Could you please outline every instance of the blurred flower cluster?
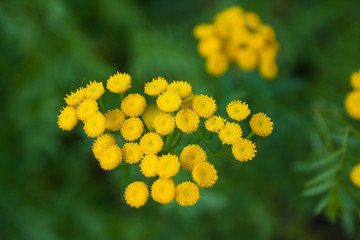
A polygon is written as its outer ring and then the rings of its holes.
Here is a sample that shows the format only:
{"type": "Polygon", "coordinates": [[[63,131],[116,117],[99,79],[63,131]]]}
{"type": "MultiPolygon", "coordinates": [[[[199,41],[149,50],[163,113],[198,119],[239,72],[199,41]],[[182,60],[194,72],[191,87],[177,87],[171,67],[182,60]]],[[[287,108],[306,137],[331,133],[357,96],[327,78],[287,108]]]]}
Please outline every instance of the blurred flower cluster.
{"type": "Polygon", "coordinates": [[[58,126],[64,130],[72,130],[80,120],[88,137],[96,138],[91,149],[103,170],[112,170],[117,168],[121,162],[125,162],[125,167],[139,163],[140,170],[148,183],[153,176],[158,178],[152,182],[150,190],[146,181],[136,181],[128,185],[125,191],[125,200],[130,206],[138,208],[146,204],[150,195],[154,201],[164,204],[171,203],[174,199],[182,206],[193,206],[200,197],[199,188],[211,188],[218,179],[217,170],[208,160],[214,157],[229,155],[240,161],[252,160],[256,153],[255,144],[249,139],[255,134],[264,137],[269,136],[273,129],[273,123],[270,118],[263,113],[253,114],[249,122],[252,131],[244,139],[242,129],[239,122],[246,119],[251,113],[247,103],[237,100],[229,103],[226,109],[231,122],[220,116],[214,115],[217,109],[217,104],[213,98],[202,94],[193,94],[192,86],[184,81],[174,81],[170,83],[161,76],[145,84],[144,91],[147,96],[136,93],[124,94],[131,86],[131,77],[127,74],[118,73],[108,78],[106,87],[110,92],[121,95],[121,102],[118,108],[107,111],[100,97],[106,92],[102,82],[90,82],[86,88],[80,88],[65,97],[67,106],[62,109],[58,117],[58,126]],[[191,172],[192,179],[176,184],[173,179],[181,169],[191,172]],[[180,150],[175,151],[179,146],[184,134],[196,134],[187,146],[180,150]],[[215,136],[221,141],[222,148],[216,152],[209,144],[208,139],[215,136]],[[209,155],[199,144],[195,144],[195,139],[200,140],[210,153],[209,155]],[[116,138],[120,138],[124,143],[120,148],[116,138]],[[202,127],[211,133],[208,135],[203,134],[202,127]]]}
{"type": "Polygon", "coordinates": [[[208,73],[214,76],[221,76],[226,72],[231,62],[235,63],[242,69],[248,71],[254,70],[258,67],[262,76],[268,80],[272,79],[277,75],[278,69],[276,62],[276,57],[279,45],[276,39],[275,32],[271,26],[263,24],[257,14],[253,12],[247,12],[238,6],[233,6],[218,13],[215,17],[212,24],[200,24],[195,27],[193,31],[195,37],[199,39],[198,48],[199,54],[206,59],[206,69],[208,73]]]}
{"type": "Polygon", "coordinates": [[[353,72],[350,78],[350,83],[351,85],[354,90],[349,93],[348,94],[345,100],[345,108],[349,116],[354,119],[360,119],[360,70],[356,71],[358,72],[353,72]]]}

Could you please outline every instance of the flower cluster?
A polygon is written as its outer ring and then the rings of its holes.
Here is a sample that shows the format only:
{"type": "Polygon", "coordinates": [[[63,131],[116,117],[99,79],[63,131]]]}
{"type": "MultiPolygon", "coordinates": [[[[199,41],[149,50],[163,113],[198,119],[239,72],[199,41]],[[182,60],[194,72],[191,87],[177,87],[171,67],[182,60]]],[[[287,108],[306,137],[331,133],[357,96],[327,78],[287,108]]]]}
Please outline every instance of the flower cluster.
{"type": "Polygon", "coordinates": [[[127,74],[118,73],[108,79],[106,87],[110,92],[121,95],[121,102],[118,108],[106,111],[102,103],[101,98],[105,91],[102,82],[92,82],[85,88],[80,88],[65,98],[67,106],[62,109],[58,119],[58,126],[64,130],[72,130],[79,121],[84,123],[83,127],[87,136],[95,138],[92,148],[95,157],[99,162],[100,167],[105,170],[111,170],[116,169],[122,161],[125,168],[137,163],[145,180],[133,182],[127,186],[124,193],[127,204],[136,208],[142,207],[148,200],[150,195],[154,201],[164,204],[171,203],[174,199],[182,206],[194,206],[200,198],[200,188],[211,188],[218,180],[217,170],[209,160],[214,157],[225,155],[232,156],[241,162],[253,159],[256,153],[255,144],[250,139],[254,134],[264,137],[269,136],[273,129],[273,121],[263,113],[253,114],[249,122],[252,131],[245,139],[239,122],[247,119],[250,114],[250,109],[244,101],[236,100],[229,103],[226,110],[231,121],[215,114],[217,107],[216,101],[211,97],[201,94],[194,94],[191,85],[184,81],[177,81],[169,82],[160,76],[144,85],[144,96],[138,93],[129,93],[124,98],[124,94],[131,86],[131,77],[127,74]],[[191,171],[191,179],[175,184],[174,178],[180,170],[191,171]],[[217,137],[223,146],[221,150],[217,151],[210,147],[206,139],[212,136],[217,137]],[[177,149],[184,133],[198,135],[182,149],[177,149]],[[115,136],[125,143],[120,147],[115,136]],[[200,138],[203,146],[193,143],[200,138]],[[202,134],[202,128],[208,131],[208,135],[202,134]],[[207,148],[209,154],[203,147],[207,148]]]}
{"type": "Polygon", "coordinates": [[[345,108],[349,116],[355,119],[360,119],[360,70],[356,71],[358,72],[353,72],[350,78],[350,82],[352,87],[354,90],[348,93],[348,94],[345,100],[345,108]]]}
{"type": "Polygon", "coordinates": [[[246,71],[250,71],[259,67],[260,72],[265,79],[272,79],[277,75],[278,69],[276,62],[276,57],[279,45],[276,39],[275,33],[272,27],[268,25],[262,24],[261,20],[257,14],[253,12],[247,12],[238,6],[233,6],[218,13],[215,17],[212,24],[199,24],[194,29],[194,36],[199,39],[198,48],[199,54],[206,59],[206,69],[212,76],[221,76],[226,72],[231,62],[233,62],[246,71]]]}

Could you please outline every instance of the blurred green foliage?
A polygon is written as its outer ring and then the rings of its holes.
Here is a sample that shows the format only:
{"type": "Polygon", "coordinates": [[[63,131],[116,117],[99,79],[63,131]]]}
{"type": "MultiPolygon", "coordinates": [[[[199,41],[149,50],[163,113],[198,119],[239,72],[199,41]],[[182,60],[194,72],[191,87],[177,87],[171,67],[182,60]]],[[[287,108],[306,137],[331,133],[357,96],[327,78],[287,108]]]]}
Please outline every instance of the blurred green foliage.
{"type": "MultiPolygon", "coordinates": [[[[304,182],[312,175],[293,171],[338,152],[346,128],[350,126],[360,128],[360,124],[347,118],[343,124],[335,115],[345,116],[343,102],[346,92],[350,90],[349,79],[350,73],[360,68],[360,18],[358,1],[315,0],[293,1],[278,0],[270,1],[223,1],[207,0],[189,1],[140,0],[72,1],[50,0],[15,0],[0,2],[0,67],[1,71],[0,120],[0,239],[247,239],[355,239],[359,220],[353,211],[359,209],[359,200],[353,202],[343,228],[336,220],[333,225],[322,215],[315,217],[314,210],[320,199],[306,197],[302,194],[304,182]],[[100,169],[90,150],[91,142],[79,127],[70,133],[61,131],[56,124],[59,109],[64,105],[63,96],[91,80],[104,81],[117,71],[128,72],[133,78],[135,90],[142,91],[142,84],[160,75],[169,80],[184,80],[190,82],[196,92],[208,94],[215,97],[222,112],[230,99],[239,98],[248,102],[253,112],[266,111],[276,124],[272,137],[258,140],[258,155],[251,162],[241,163],[229,158],[215,159],[215,164],[219,169],[219,180],[213,189],[201,191],[202,197],[196,207],[182,208],[175,203],[164,206],[150,202],[140,210],[130,208],[122,201],[120,187],[121,172],[105,172],[100,169]],[[278,59],[280,74],[274,82],[265,82],[257,72],[245,73],[235,67],[219,80],[206,74],[203,59],[196,53],[196,41],[192,36],[192,29],[196,24],[210,22],[217,12],[234,4],[238,4],[259,14],[264,22],[274,27],[281,45],[278,59]],[[335,114],[322,114],[326,111],[335,114]]],[[[356,150],[360,142],[350,136],[349,145],[356,150]]]]}

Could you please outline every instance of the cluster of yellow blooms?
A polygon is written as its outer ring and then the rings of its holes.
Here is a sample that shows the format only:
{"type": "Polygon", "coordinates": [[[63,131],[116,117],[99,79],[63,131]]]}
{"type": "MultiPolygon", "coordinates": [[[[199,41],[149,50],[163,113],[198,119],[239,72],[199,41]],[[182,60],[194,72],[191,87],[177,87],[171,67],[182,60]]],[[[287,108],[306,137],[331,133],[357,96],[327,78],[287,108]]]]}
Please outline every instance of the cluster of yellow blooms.
{"type": "Polygon", "coordinates": [[[246,139],[242,137],[243,132],[238,122],[248,118],[250,110],[245,102],[237,100],[229,103],[226,109],[229,116],[235,122],[227,121],[222,117],[214,115],[217,109],[217,104],[213,98],[203,94],[197,95],[193,94],[192,87],[189,83],[182,81],[174,81],[170,83],[161,76],[145,84],[144,92],[149,100],[137,92],[123,97],[124,93],[131,87],[131,77],[127,74],[118,73],[108,78],[106,88],[111,92],[122,95],[122,100],[118,109],[110,110],[103,113],[99,110],[98,103],[103,110],[104,108],[100,98],[105,92],[102,82],[90,82],[86,88],[81,88],[72,93],[65,98],[67,106],[62,109],[58,119],[58,126],[64,130],[70,130],[74,128],[80,119],[84,124],[84,131],[90,137],[96,138],[91,149],[103,170],[114,170],[123,160],[127,166],[138,163],[142,174],[147,178],[158,177],[152,184],[150,190],[145,182],[136,181],[128,185],[124,193],[127,204],[137,208],[145,205],[150,195],[154,201],[164,204],[171,203],[174,199],[182,206],[194,206],[200,197],[199,188],[211,188],[218,180],[217,171],[208,159],[222,154],[233,155],[238,161],[247,161],[253,159],[256,153],[255,145],[250,139],[254,134],[265,137],[270,135],[273,129],[273,121],[263,113],[253,114],[250,122],[251,132],[246,139]],[[204,145],[208,148],[212,155],[208,155],[206,151],[198,144],[190,144],[183,148],[178,157],[173,151],[179,144],[183,133],[189,134],[197,133],[204,145]],[[201,131],[201,118],[204,118],[205,129],[217,135],[226,149],[216,153],[207,143],[201,131]],[[181,168],[191,172],[192,181],[186,181],[176,185],[173,178],[179,172],[181,168]],[[127,142],[120,148],[113,134],[123,138],[127,142]],[[156,114],[147,114],[147,109],[155,107],[148,103],[152,101],[156,104],[156,114]]]}
{"type": "Polygon", "coordinates": [[[345,100],[345,108],[350,117],[354,118],[355,119],[360,119],[360,70],[356,71],[358,72],[353,72],[350,78],[350,82],[352,87],[354,90],[349,93],[348,94],[345,100]]]}
{"type": "Polygon", "coordinates": [[[278,69],[276,62],[276,57],[279,45],[276,39],[275,33],[272,27],[268,25],[262,24],[261,20],[257,14],[253,12],[247,12],[238,6],[233,6],[218,13],[215,17],[212,24],[199,24],[194,29],[194,36],[199,39],[198,50],[199,54],[206,59],[206,69],[212,76],[221,76],[226,72],[229,66],[230,62],[234,62],[241,68],[247,71],[251,71],[259,67],[260,72],[265,79],[272,79],[277,75],[278,69]]]}

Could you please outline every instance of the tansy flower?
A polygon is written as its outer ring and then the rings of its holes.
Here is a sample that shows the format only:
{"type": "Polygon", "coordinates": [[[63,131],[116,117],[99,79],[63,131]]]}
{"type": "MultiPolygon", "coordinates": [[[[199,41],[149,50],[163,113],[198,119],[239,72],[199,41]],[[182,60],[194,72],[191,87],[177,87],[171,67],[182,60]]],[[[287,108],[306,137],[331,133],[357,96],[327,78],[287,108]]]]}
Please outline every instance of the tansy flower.
{"type": "Polygon", "coordinates": [[[168,83],[164,78],[160,77],[156,78],[158,79],[154,79],[150,82],[145,83],[144,92],[144,93],[149,95],[152,96],[156,96],[167,90],[168,84],[168,83]]]}
{"type": "Polygon", "coordinates": [[[219,52],[222,46],[221,40],[218,37],[214,36],[208,36],[208,37],[201,39],[198,44],[198,50],[199,54],[203,57],[208,57],[214,53],[219,52]]]}
{"type": "Polygon", "coordinates": [[[117,72],[117,73],[110,77],[107,81],[107,88],[110,92],[119,93],[125,93],[131,86],[131,78],[129,74],[125,73],[121,73],[117,72]]]}
{"type": "Polygon", "coordinates": [[[192,88],[190,84],[184,81],[174,81],[168,85],[167,91],[174,92],[178,94],[182,99],[184,99],[189,96],[190,96],[192,92],[192,88]]]}
{"type": "Polygon", "coordinates": [[[149,131],[154,131],[155,129],[153,126],[156,116],[157,116],[162,113],[164,113],[165,112],[161,110],[156,106],[158,105],[154,104],[150,103],[152,104],[148,104],[144,112],[141,116],[144,122],[144,124],[148,127],[149,131]]]}
{"type": "Polygon", "coordinates": [[[132,142],[130,143],[125,143],[123,146],[123,151],[124,161],[131,164],[139,162],[143,156],[143,152],[139,144],[137,143],[132,142]]]}
{"type": "Polygon", "coordinates": [[[272,132],[273,128],[273,123],[269,117],[267,117],[267,115],[263,113],[258,113],[253,115],[250,121],[250,126],[252,130],[255,134],[260,136],[265,137],[269,136],[272,132]]]}
{"type": "Polygon", "coordinates": [[[143,182],[137,181],[128,185],[125,191],[125,200],[128,205],[132,207],[138,208],[144,206],[146,203],[149,197],[149,193],[148,186],[143,182]]]}
{"type": "Polygon", "coordinates": [[[274,79],[278,72],[278,68],[276,63],[275,60],[264,60],[260,62],[260,72],[263,77],[268,80],[274,79]]]}
{"type": "Polygon", "coordinates": [[[223,127],[225,123],[225,119],[219,116],[213,116],[209,118],[205,121],[205,128],[209,131],[213,132],[217,132],[221,130],[223,127]]]}
{"type": "Polygon", "coordinates": [[[167,204],[173,201],[175,196],[175,185],[173,180],[171,179],[166,179],[160,178],[153,183],[151,187],[151,195],[154,201],[164,204],[167,204]]]}
{"type": "Polygon", "coordinates": [[[155,117],[153,122],[153,126],[158,134],[163,135],[167,135],[174,131],[175,125],[175,118],[168,113],[161,113],[155,117]]]}
{"type": "Polygon", "coordinates": [[[215,169],[213,165],[207,162],[201,162],[196,165],[193,169],[192,174],[193,179],[200,188],[208,187],[209,188],[213,186],[216,182],[218,178],[216,169],[215,169]]]}
{"type": "Polygon", "coordinates": [[[349,93],[348,94],[345,100],[345,108],[349,116],[355,119],[360,119],[360,90],[356,90],[349,93]]]}
{"type": "Polygon", "coordinates": [[[199,117],[208,118],[213,115],[216,110],[217,110],[217,106],[214,99],[211,97],[206,96],[201,94],[202,95],[195,96],[194,100],[193,101],[192,107],[194,111],[199,117]]]}
{"type": "Polygon", "coordinates": [[[75,107],[67,106],[64,108],[63,108],[58,116],[58,121],[57,123],[58,125],[61,129],[69,131],[73,129],[76,125],[78,121],[78,120],[75,107]]]}
{"type": "Polygon", "coordinates": [[[229,62],[227,58],[224,54],[217,52],[216,52],[212,54],[207,58],[205,67],[207,71],[207,72],[216,77],[223,75],[227,70],[229,66],[229,62]]]}
{"type": "Polygon", "coordinates": [[[252,12],[247,12],[245,16],[246,20],[246,22],[247,26],[254,30],[255,29],[256,29],[261,26],[261,21],[259,17],[256,13],[252,12]]]}
{"type": "Polygon", "coordinates": [[[176,126],[182,131],[186,133],[191,133],[197,131],[200,121],[199,116],[196,115],[193,110],[189,109],[181,109],[176,115],[175,119],[176,123],[176,126]]]}
{"type": "Polygon", "coordinates": [[[112,145],[105,149],[99,160],[101,168],[105,170],[111,170],[115,168],[119,165],[122,160],[122,152],[120,148],[116,145],[112,145]]]}
{"type": "Polygon", "coordinates": [[[123,100],[121,104],[121,108],[122,110],[125,114],[126,115],[130,117],[137,117],[141,115],[144,111],[146,107],[146,101],[144,97],[139,94],[135,93],[137,94],[130,94],[126,96],[123,100]]]}
{"type": "Polygon", "coordinates": [[[189,181],[185,182],[184,182],[176,186],[176,201],[182,206],[194,206],[197,202],[200,197],[199,190],[198,186],[195,184],[189,181]]]}
{"type": "Polygon", "coordinates": [[[258,57],[257,53],[253,50],[249,48],[245,48],[243,49],[237,53],[236,60],[235,60],[239,67],[240,67],[245,70],[250,71],[255,69],[258,63],[258,57]]]}
{"type": "Polygon", "coordinates": [[[250,113],[250,109],[248,108],[248,104],[247,104],[244,102],[238,100],[234,100],[228,104],[226,110],[230,118],[237,121],[241,121],[247,118],[247,117],[250,113]]]}
{"type": "Polygon", "coordinates": [[[130,141],[134,141],[141,137],[142,133],[143,133],[144,127],[143,122],[138,118],[128,118],[130,119],[126,119],[123,125],[120,130],[121,134],[125,140],[130,141]]]}
{"type": "Polygon", "coordinates": [[[141,171],[145,177],[153,177],[157,175],[158,168],[159,162],[159,158],[154,154],[147,154],[149,155],[145,155],[142,160],[140,165],[140,169],[141,171]]]}
{"type": "Polygon", "coordinates": [[[80,87],[80,88],[76,90],[77,91],[71,93],[70,95],[66,95],[65,99],[66,103],[70,106],[76,106],[80,103],[85,99],[85,93],[84,88],[80,87]]]}
{"type": "Polygon", "coordinates": [[[103,114],[99,112],[98,112],[94,114],[85,121],[84,129],[86,134],[90,137],[97,137],[101,135],[105,130],[105,122],[106,122],[105,118],[103,114]]]}
{"type": "Polygon", "coordinates": [[[240,161],[245,161],[252,160],[254,156],[255,158],[255,153],[257,152],[255,149],[255,145],[252,141],[245,139],[239,139],[232,147],[232,152],[235,158],[240,161]]]}
{"type": "Polygon", "coordinates": [[[188,108],[192,109],[193,105],[193,103],[195,96],[196,95],[192,94],[190,96],[186,98],[182,101],[181,108],[188,108]]]}
{"type": "Polygon", "coordinates": [[[98,105],[96,101],[91,99],[86,99],[78,105],[77,110],[77,115],[80,120],[84,121],[94,114],[99,111],[98,105]]]}
{"type": "Polygon", "coordinates": [[[356,187],[360,188],[360,164],[358,164],[354,166],[350,173],[350,177],[351,181],[356,187]]]}
{"type": "Polygon", "coordinates": [[[199,39],[208,37],[215,34],[215,30],[213,26],[214,25],[208,24],[199,24],[193,29],[193,33],[194,37],[199,39]]]}
{"type": "Polygon", "coordinates": [[[94,81],[92,82],[89,83],[91,84],[87,84],[87,86],[85,90],[86,92],[86,97],[90,99],[96,100],[100,98],[103,94],[105,91],[102,82],[98,82],[94,81]]]}
{"type": "Polygon", "coordinates": [[[193,144],[194,145],[189,145],[183,149],[180,155],[180,162],[182,167],[187,170],[192,171],[195,165],[201,162],[205,162],[207,160],[207,156],[206,153],[199,145],[193,144]]]}
{"type": "Polygon", "coordinates": [[[157,133],[149,132],[150,133],[146,133],[140,140],[140,145],[142,149],[145,154],[156,154],[161,151],[164,145],[164,143],[161,137],[157,133]]]}
{"type": "Polygon", "coordinates": [[[162,155],[159,159],[158,169],[158,173],[159,177],[164,178],[170,178],[174,176],[179,172],[180,166],[179,160],[177,156],[176,155],[168,154],[166,155],[162,155]]]}
{"type": "Polygon", "coordinates": [[[356,72],[353,72],[350,79],[351,86],[353,87],[353,88],[358,90],[359,88],[360,90],[360,70],[356,72]]]}
{"type": "Polygon", "coordinates": [[[219,132],[219,137],[223,144],[233,144],[238,140],[240,139],[242,135],[242,131],[240,125],[236,123],[234,123],[227,122],[224,126],[219,132]]]}
{"type": "Polygon", "coordinates": [[[101,157],[105,150],[111,146],[116,144],[116,140],[112,135],[108,134],[104,134],[104,135],[99,136],[94,142],[92,146],[92,150],[96,159],[100,160],[101,157]]]}
{"type": "Polygon", "coordinates": [[[125,121],[125,115],[120,109],[116,109],[114,110],[109,111],[105,114],[106,124],[106,129],[108,129],[111,131],[119,131],[125,121]]]}
{"type": "Polygon", "coordinates": [[[178,110],[180,106],[182,101],[180,96],[177,93],[169,91],[166,91],[158,97],[156,103],[159,108],[160,109],[166,112],[172,112],[178,110]]]}

